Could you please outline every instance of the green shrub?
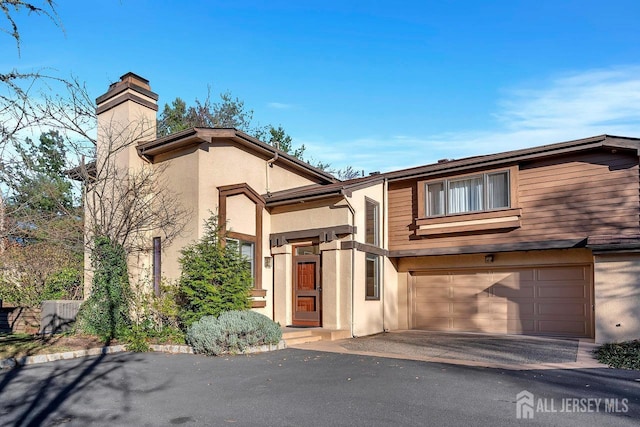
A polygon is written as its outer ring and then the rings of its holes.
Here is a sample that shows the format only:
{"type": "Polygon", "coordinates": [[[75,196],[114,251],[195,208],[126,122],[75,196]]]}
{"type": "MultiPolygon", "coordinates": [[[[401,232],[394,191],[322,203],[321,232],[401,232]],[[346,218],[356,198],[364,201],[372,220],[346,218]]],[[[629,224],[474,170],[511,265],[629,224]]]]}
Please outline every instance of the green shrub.
{"type": "Polygon", "coordinates": [[[236,353],[243,352],[249,347],[267,344],[277,344],[282,336],[280,325],[274,322],[267,317],[254,311],[230,311],[222,313],[218,318],[212,316],[204,316],[189,327],[186,338],[188,344],[192,346],[195,352],[210,355],[218,355],[224,353],[236,353]]]}
{"type": "Polygon", "coordinates": [[[45,282],[44,290],[42,294],[42,300],[62,300],[81,299],[82,295],[82,272],[80,268],[72,267],[63,267],[63,268],[55,272],[48,277],[45,282]]]}
{"type": "Polygon", "coordinates": [[[130,324],[129,309],[129,303],[131,296],[125,252],[122,246],[112,241],[107,237],[97,237],[91,254],[94,273],[90,297],[83,304],[78,314],[76,325],[79,330],[85,333],[98,336],[106,341],[124,336],[130,324]]]}
{"type": "Polygon", "coordinates": [[[134,352],[146,352],[150,350],[147,331],[140,327],[135,325],[123,332],[123,337],[125,341],[126,350],[134,352]]]}
{"type": "Polygon", "coordinates": [[[189,326],[195,321],[206,315],[217,317],[223,312],[233,310],[245,310],[250,308],[250,290],[252,286],[252,280],[250,268],[242,255],[238,252],[237,247],[222,245],[221,230],[217,223],[217,217],[213,215],[205,223],[205,231],[203,236],[199,241],[184,248],[181,252],[180,264],[182,273],[179,282],[180,316],[181,323],[185,328],[189,326]]]}
{"type": "Polygon", "coordinates": [[[25,245],[11,245],[2,254],[0,258],[0,299],[22,307],[40,307],[43,300],[52,299],[82,299],[82,257],[58,245],[47,242],[39,242],[25,245]]]}
{"type": "Polygon", "coordinates": [[[160,294],[156,295],[152,290],[152,285],[148,279],[143,279],[132,285],[132,291],[129,298],[130,318],[131,326],[123,332],[122,337],[129,351],[141,352],[150,351],[150,344],[185,344],[184,333],[178,326],[178,308],[176,300],[176,286],[163,280],[160,289],[160,294]]]}
{"type": "Polygon", "coordinates": [[[640,340],[634,340],[620,343],[611,343],[605,344],[597,348],[594,352],[596,358],[599,362],[604,363],[614,368],[630,369],[635,370],[640,370],[640,340]]]}

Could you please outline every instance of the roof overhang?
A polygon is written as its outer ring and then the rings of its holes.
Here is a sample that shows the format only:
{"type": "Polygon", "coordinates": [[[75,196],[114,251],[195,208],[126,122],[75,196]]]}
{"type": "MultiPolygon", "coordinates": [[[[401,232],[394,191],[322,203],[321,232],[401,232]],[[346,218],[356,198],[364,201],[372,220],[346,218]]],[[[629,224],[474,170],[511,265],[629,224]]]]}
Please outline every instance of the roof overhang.
{"type": "Polygon", "coordinates": [[[312,166],[305,162],[255,138],[241,131],[231,128],[191,128],[155,140],[138,144],[137,149],[140,156],[153,163],[157,155],[176,150],[222,141],[231,141],[254,152],[273,158],[277,158],[276,161],[318,179],[322,182],[331,183],[339,181],[330,174],[312,166]]]}
{"type": "Polygon", "coordinates": [[[367,177],[323,185],[315,185],[305,186],[263,195],[267,207],[272,207],[281,206],[339,197],[351,197],[353,192],[363,188],[382,183],[384,180],[384,175],[376,175],[367,177]]]}
{"type": "Polygon", "coordinates": [[[587,240],[586,247],[592,250],[594,254],[628,252],[636,252],[640,251],[640,234],[636,234],[634,235],[599,235],[589,236],[587,240]]]}
{"type": "Polygon", "coordinates": [[[488,155],[471,157],[396,171],[385,173],[385,177],[390,181],[396,181],[450,173],[458,173],[473,169],[497,167],[507,164],[512,164],[578,152],[599,149],[621,150],[632,151],[637,155],[640,148],[640,139],[607,135],[602,135],[593,137],[565,142],[506,152],[488,155]]]}

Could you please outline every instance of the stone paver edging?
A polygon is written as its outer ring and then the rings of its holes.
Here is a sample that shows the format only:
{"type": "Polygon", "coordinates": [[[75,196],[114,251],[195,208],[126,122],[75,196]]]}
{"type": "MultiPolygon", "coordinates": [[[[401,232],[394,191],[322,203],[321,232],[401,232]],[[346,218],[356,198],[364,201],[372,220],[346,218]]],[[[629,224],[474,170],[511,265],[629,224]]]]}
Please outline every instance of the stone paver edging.
{"type": "MultiPolygon", "coordinates": [[[[73,359],[81,357],[123,352],[127,351],[125,345],[112,345],[103,347],[71,351],[58,353],[27,356],[16,358],[11,358],[0,360],[0,369],[9,369],[18,366],[23,366],[63,360],[73,359]]],[[[184,345],[150,345],[150,349],[155,352],[161,352],[175,354],[194,354],[193,350],[190,346],[184,345]]],[[[270,344],[266,345],[250,347],[241,354],[250,354],[281,350],[287,348],[283,339],[276,345],[270,344]]]]}

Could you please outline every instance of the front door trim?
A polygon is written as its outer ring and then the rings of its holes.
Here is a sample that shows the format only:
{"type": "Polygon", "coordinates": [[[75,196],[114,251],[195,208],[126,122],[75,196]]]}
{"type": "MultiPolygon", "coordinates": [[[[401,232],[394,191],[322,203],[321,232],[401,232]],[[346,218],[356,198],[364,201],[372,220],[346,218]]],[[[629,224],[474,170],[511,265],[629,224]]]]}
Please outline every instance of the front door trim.
{"type": "Polygon", "coordinates": [[[293,253],[293,274],[292,311],[293,315],[292,322],[292,326],[301,326],[320,327],[322,324],[322,289],[321,272],[320,263],[321,257],[319,254],[295,255],[295,247],[293,253]],[[299,307],[305,307],[301,300],[302,298],[308,301],[306,308],[312,307],[314,310],[298,310],[299,307]],[[312,276],[306,279],[302,276],[305,272],[300,268],[307,268],[306,273],[312,273],[312,276]],[[306,285],[299,282],[311,278],[313,282],[310,287],[308,281],[306,285]]]}

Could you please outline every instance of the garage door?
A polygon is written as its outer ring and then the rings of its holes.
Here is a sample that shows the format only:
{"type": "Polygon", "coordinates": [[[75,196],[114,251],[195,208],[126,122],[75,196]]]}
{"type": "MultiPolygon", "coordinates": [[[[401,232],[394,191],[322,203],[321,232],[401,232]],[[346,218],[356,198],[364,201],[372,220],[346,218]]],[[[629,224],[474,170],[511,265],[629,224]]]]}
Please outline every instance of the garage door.
{"type": "Polygon", "coordinates": [[[592,306],[591,265],[561,265],[550,267],[432,271],[412,273],[412,326],[416,329],[443,331],[475,331],[479,332],[592,337],[592,306]]]}

